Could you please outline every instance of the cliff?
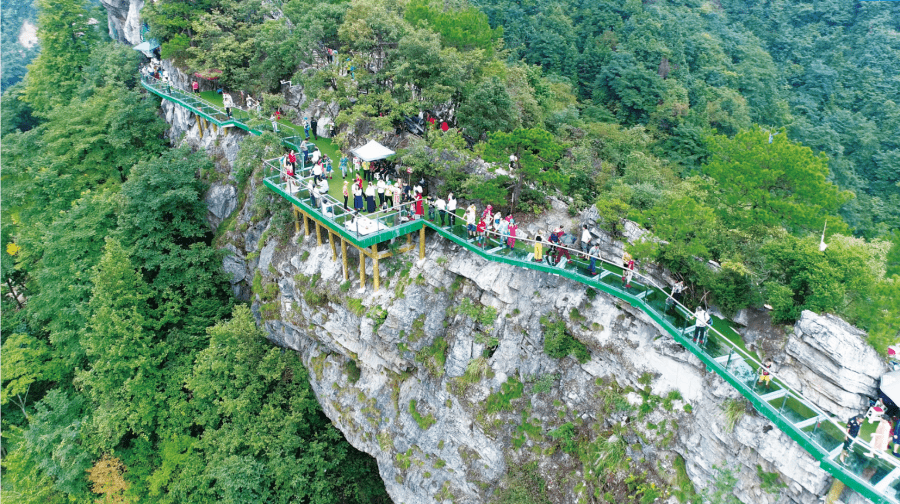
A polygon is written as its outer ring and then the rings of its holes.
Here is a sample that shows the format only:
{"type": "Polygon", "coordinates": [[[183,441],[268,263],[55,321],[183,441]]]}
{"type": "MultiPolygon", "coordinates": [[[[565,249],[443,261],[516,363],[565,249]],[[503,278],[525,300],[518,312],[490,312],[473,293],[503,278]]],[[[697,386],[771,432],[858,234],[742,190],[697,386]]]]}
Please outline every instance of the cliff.
{"type": "MultiPolygon", "coordinates": [[[[207,151],[217,162],[216,174],[203,174],[212,183],[207,198],[212,228],[233,217],[228,227],[219,230],[220,244],[230,252],[224,262],[237,296],[249,300],[272,341],[300,353],[308,367],[313,388],[326,414],[354,446],[374,456],[394,502],[485,502],[520,485],[522,479],[544,483],[551,502],[589,502],[593,496],[617,502],[638,491],[667,502],[678,502],[675,494],[709,486],[717,477],[717,467],[729,467],[736,477],[732,492],[746,503],[813,503],[829,489],[831,479],[812,457],[766,420],[741,405],[738,393],[667,336],[645,314],[616,299],[555,276],[484,261],[435,236],[428,236],[425,260],[410,253],[381,262],[381,291],[372,292],[371,263],[365,288],[352,273],[358,259],[350,258],[351,280],[344,282],[341,263],[333,259],[330,245],[316,246],[316,238],[295,233],[291,222],[261,216],[253,207],[261,197],[272,208],[288,209],[287,203],[261,189],[258,177],[252,177],[239,195],[233,169],[245,133],[207,130],[201,138],[193,116],[164,101],[163,113],[172,126],[170,138],[207,151]],[[574,350],[560,359],[547,354],[549,340],[574,350]]],[[[836,318],[806,312],[790,334],[755,334],[757,345],[764,341],[786,378],[829,411],[842,415],[861,408],[884,364],[863,342],[859,332],[836,318]]]]}

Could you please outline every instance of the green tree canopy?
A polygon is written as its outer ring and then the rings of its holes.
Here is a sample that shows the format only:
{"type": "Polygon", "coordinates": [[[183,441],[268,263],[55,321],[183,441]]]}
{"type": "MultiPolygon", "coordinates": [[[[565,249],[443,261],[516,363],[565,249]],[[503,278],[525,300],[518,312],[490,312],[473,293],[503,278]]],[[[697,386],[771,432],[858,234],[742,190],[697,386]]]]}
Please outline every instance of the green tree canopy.
{"type": "Polygon", "coordinates": [[[828,219],[830,230],[836,232],[846,231],[847,227],[840,218],[835,217],[837,210],[853,196],[827,181],[828,173],[827,158],[823,155],[814,155],[811,149],[789,139],[784,134],[776,135],[769,144],[770,133],[760,128],[741,131],[734,139],[719,135],[709,138],[711,158],[702,171],[717,183],[712,190],[716,211],[726,226],[749,230],[758,227],[782,226],[794,233],[804,233],[820,231],[828,219]]]}

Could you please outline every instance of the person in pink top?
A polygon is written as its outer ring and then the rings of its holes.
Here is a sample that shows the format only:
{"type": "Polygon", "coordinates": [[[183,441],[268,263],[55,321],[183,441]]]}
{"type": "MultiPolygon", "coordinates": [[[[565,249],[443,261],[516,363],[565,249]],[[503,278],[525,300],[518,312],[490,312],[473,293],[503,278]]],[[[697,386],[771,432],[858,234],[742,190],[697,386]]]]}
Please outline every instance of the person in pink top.
{"type": "Polygon", "coordinates": [[[514,219],[513,219],[511,215],[506,218],[509,222],[508,230],[509,234],[509,239],[508,237],[507,243],[510,249],[514,249],[515,245],[518,226],[514,219]]]}

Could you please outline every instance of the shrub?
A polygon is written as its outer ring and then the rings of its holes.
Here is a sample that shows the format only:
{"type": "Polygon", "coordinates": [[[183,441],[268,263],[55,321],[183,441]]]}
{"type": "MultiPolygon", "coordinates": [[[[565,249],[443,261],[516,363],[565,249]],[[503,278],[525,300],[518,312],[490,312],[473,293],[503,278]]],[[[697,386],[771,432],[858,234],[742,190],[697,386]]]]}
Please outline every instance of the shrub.
{"type": "Polygon", "coordinates": [[[565,323],[562,321],[552,321],[546,317],[541,317],[541,323],[544,328],[544,350],[547,355],[556,358],[562,358],[572,354],[580,363],[587,362],[590,358],[590,354],[585,345],[566,333],[565,328],[565,323]]]}
{"type": "Polygon", "coordinates": [[[409,405],[409,411],[419,426],[422,430],[426,430],[432,426],[436,421],[435,417],[430,413],[424,417],[416,410],[417,402],[415,399],[411,399],[409,405]]]}

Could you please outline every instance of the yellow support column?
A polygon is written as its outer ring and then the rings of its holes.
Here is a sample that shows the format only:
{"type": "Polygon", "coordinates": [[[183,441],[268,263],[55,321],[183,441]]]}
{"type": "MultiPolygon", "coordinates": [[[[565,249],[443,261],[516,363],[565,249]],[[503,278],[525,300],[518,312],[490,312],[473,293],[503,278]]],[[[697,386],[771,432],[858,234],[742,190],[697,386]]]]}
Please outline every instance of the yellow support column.
{"type": "Polygon", "coordinates": [[[300,213],[299,209],[296,205],[292,205],[293,207],[293,212],[295,220],[295,232],[298,233],[300,232],[299,217],[299,213],[300,213]]]}
{"type": "Polygon", "coordinates": [[[379,289],[379,271],[378,248],[377,243],[372,245],[373,271],[373,276],[374,290],[377,292],[379,289]]]}
{"type": "Polygon", "coordinates": [[[198,126],[199,136],[202,140],[203,134],[203,118],[196,114],[195,115],[198,126]]]}
{"type": "Polygon", "coordinates": [[[337,253],[335,241],[335,236],[329,229],[329,240],[331,247],[333,255],[333,260],[337,262],[337,253]]]}
{"type": "Polygon", "coordinates": [[[349,267],[347,257],[347,252],[346,241],[342,236],[341,241],[341,249],[342,261],[344,280],[349,280],[349,267]]]}
{"type": "Polygon", "coordinates": [[[306,213],[302,211],[300,212],[303,214],[304,230],[305,236],[309,236],[310,233],[309,228],[308,217],[306,213]]]}
{"type": "Polygon", "coordinates": [[[360,289],[363,290],[365,289],[366,274],[365,273],[365,254],[362,249],[358,249],[360,258],[360,289]]]}
{"type": "Polygon", "coordinates": [[[211,123],[211,126],[214,133],[217,133],[217,125],[215,123],[211,123]]]}
{"type": "Polygon", "coordinates": [[[424,226],[420,228],[419,237],[419,256],[420,260],[425,258],[425,230],[424,226]]]}
{"type": "Polygon", "coordinates": [[[317,246],[321,246],[322,244],[321,229],[318,221],[314,219],[315,225],[316,234],[317,242],[317,246]]]}

